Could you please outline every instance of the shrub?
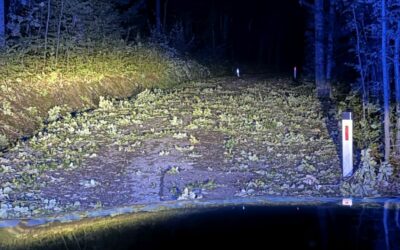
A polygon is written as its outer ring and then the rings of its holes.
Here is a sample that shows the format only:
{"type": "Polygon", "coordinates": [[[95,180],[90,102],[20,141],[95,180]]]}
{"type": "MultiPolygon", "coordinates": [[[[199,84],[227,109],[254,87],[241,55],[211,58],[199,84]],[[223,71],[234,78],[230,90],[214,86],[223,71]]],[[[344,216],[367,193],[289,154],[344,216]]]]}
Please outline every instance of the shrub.
{"type": "Polygon", "coordinates": [[[389,178],[393,175],[393,170],[390,164],[383,164],[379,166],[370,153],[371,151],[370,149],[362,150],[361,165],[355,172],[352,178],[346,181],[343,181],[341,185],[341,191],[343,195],[358,196],[375,196],[379,195],[379,188],[388,185],[389,178]]]}

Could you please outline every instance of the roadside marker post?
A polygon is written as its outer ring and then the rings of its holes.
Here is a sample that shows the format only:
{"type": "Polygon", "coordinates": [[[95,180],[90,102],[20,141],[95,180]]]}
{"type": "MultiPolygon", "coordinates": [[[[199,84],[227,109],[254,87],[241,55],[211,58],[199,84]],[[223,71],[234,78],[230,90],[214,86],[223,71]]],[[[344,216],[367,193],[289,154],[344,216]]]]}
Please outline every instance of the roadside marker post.
{"type": "Polygon", "coordinates": [[[297,78],[297,67],[295,66],[293,70],[293,78],[296,82],[297,78]]]}
{"type": "Polygon", "coordinates": [[[350,112],[343,112],[342,115],[342,161],[343,173],[343,177],[350,177],[353,173],[353,124],[352,113],[350,112]]]}
{"type": "Polygon", "coordinates": [[[238,67],[236,70],[236,73],[237,77],[241,78],[240,77],[240,71],[238,67]]]}

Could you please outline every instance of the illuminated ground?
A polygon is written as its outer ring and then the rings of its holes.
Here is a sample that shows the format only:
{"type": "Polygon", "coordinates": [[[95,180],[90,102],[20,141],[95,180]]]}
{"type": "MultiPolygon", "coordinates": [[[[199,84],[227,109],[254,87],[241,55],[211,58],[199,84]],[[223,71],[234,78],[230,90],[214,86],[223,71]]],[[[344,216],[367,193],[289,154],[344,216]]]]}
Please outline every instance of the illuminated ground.
{"type": "Polygon", "coordinates": [[[370,249],[371,244],[380,248],[397,249],[400,243],[399,210],[400,212],[399,199],[388,198],[370,199],[354,199],[351,207],[343,206],[341,198],[259,197],[238,198],[229,200],[199,201],[179,201],[163,202],[158,205],[138,206],[131,211],[118,209],[92,211],[79,218],[69,219],[54,218],[47,221],[52,223],[38,226],[38,220],[22,221],[17,225],[5,227],[4,221],[0,220],[0,246],[1,250],[30,249],[158,249],[164,248],[186,249],[196,243],[196,248],[208,249],[211,241],[213,246],[221,244],[223,249],[228,248],[236,249],[239,244],[253,249],[265,244],[266,240],[270,244],[283,246],[287,248],[310,248],[309,242],[314,242],[314,248],[319,249],[324,245],[324,239],[328,241],[327,245],[335,249],[370,249]]]}
{"type": "Polygon", "coordinates": [[[221,78],[204,83],[197,83],[169,91],[145,91],[131,101],[114,101],[102,100],[98,110],[65,118],[50,124],[44,131],[28,141],[19,144],[0,157],[0,218],[33,217],[102,207],[106,208],[126,205],[155,203],[166,200],[205,199],[223,199],[263,195],[280,196],[339,196],[340,168],[336,147],[328,133],[319,102],[315,97],[312,85],[295,86],[290,80],[251,78],[240,79],[230,78],[221,78]]]}

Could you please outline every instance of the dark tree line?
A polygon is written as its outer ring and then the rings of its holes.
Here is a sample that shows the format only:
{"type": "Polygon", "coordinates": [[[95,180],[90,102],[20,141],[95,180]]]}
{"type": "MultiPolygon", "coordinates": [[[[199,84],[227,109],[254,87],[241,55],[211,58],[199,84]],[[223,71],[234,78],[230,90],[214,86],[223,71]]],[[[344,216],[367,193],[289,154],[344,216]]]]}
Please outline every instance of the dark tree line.
{"type": "Polygon", "coordinates": [[[400,152],[400,97],[399,62],[400,40],[400,0],[316,0],[312,2],[300,1],[314,16],[310,21],[314,23],[314,39],[307,39],[314,42],[314,73],[318,96],[323,98],[331,95],[331,84],[335,77],[339,77],[339,72],[343,72],[343,68],[350,66],[357,74],[357,80],[352,89],[359,93],[362,99],[363,109],[362,119],[366,119],[366,115],[369,104],[377,103],[381,105],[383,127],[384,159],[388,163],[392,148],[398,156],[400,152]],[[336,56],[340,48],[347,50],[346,56],[336,56]],[[395,113],[391,111],[391,104],[394,100],[395,113]],[[391,125],[391,120],[396,120],[395,126],[391,125]],[[335,61],[342,61],[341,65],[335,61]]]}
{"type": "Polygon", "coordinates": [[[4,0],[0,0],[0,47],[4,47],[5,43],[5,5],[4,0]]]}
{"type": "Polygon", "coordinates": [[[52,58],[56,61],[60,58],[64,58],[83,51],[88,51],[95,48],[98,44],[107,42],[112,38],[116,38],[120,37],[120,33],[118,29],[118,16],[114,7],[109,1],[101,0],[79,1],[81,0],[50,0],[46,1],[30,0],[10,0],[8,4],[8,10],[4,10],[4,2],[2,1],[2,14],[0,29],[0,35],[5,42],[2,44],[8,53],[16,52],[20,54],[31,55],[42,55],[43,59],[52,58]],[[7,13],[6,17],[3,13],[7,13]]]}
{"type": "MultiPolygon", "coordinates": [[[[302,26],[292,18],[288,21],[286,17],[276,11],[283,8],[284,3],[275,2],[271,5],[262,1],[251,0],[245,5],[235,2],[213,0],[195,1],[173,0],[114,0],[110,1],[94,0],[79,1],[75,0],[5,0],[7,3],[1,16],[6,20],[0,22],[5,25],[3,37],[7,37],[7,46],[32,45],[27,47],[40,49],[43,55],[56,54],[63,54],[67,48],[81,47],[84,40],[92,42],[101,40],[111,35],[127,41],[134,41],[138,38],[150,38],[155,42],[177,48],[177,50],[185,52],[195,52],[204,55],[228,59],[239,62],[252,61],[273,66],[277,65],[275,69],[287,69],[295,64],[301,64],[302,44],[292,42],[294,37],[300,36],[289,31],[294,26],[302,26]],[[292,58],[296,54],[295,59],[285,64],[285,58],[292,58]],[[100,27],[97,31],[94,27],[100,27]]],[[[290,16],[300,16],[304,13],[297,13],[292,3],[286,12],[290,16]]]]}
{"type": "Polygon", "coordinates": [[[240,64],[248,62],[267,65],[276,70],[287,70],[296,64],[301,65],[302,50],[303,44],[301,38],[299,43],[295,38],[301,36],[303,22],[297,20],[302,20],[303,11],[296,11],[296,3],[285,6],[285,3],[278,1],[271,3],[263,1],[250,0],[247,4],[235,1],[206,0],[202,1],[166,0],[147,1],[155,11],[153,22],[157,28],[168,35],[173,27],[179,27],[182,33],[181,38],[190,46],[182,46],[186,49],[215,57],[225,58],[240,64]],[[290,16],[289,20],[286,15],[290,16]]]}

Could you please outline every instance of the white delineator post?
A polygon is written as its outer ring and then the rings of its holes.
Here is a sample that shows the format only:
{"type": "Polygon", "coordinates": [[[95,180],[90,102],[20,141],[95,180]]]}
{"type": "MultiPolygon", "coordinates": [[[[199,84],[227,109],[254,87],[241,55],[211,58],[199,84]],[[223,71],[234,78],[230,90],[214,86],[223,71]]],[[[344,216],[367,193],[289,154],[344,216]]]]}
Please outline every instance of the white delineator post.
{"type": "Polygon", "coordinates": [[[293,70],[293,76],[294,80],[297,80],[297,67],[295,66],[293,70]]]}
{"type": "Polygon", "coordinates": [[[353,126],[352,113],[350,112],[343,112],[342,117],[342,159],[343,173],[343,177],[348,177],[352,175],[353,173],[353,126]]]}
{"type": "Polygon", "coordinates": [[[240,77],[240,71],[238,67],[236,70],[236,73],[237,77],[240,77]]]}

